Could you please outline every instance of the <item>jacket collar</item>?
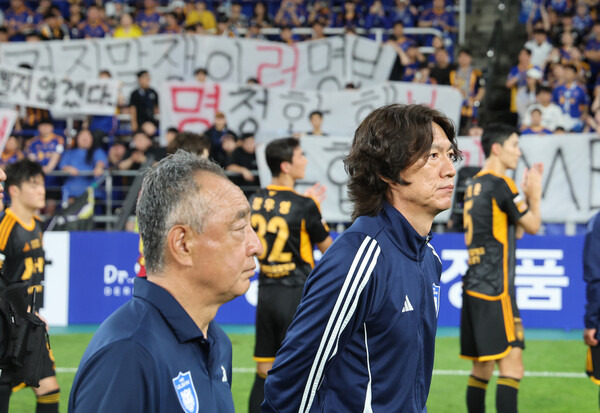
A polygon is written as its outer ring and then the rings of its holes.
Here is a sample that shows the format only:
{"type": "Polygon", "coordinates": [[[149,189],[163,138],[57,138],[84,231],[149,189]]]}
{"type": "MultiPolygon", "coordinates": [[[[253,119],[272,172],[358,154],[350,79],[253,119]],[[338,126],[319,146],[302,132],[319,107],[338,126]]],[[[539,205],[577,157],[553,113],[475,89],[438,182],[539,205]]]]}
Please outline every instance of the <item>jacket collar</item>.
{"type": "Polygon", "coordinates": [[[419,234],[399,211],[388,202],[384,201],[383,211],[379,214],[379,218],[383,221],[385,230],[389,235],[393,243],[408,257],[416,261],[422,261],[428,248],[427,245],[433,236],[431,230],[428,235],[424,237],[419,234]]]}

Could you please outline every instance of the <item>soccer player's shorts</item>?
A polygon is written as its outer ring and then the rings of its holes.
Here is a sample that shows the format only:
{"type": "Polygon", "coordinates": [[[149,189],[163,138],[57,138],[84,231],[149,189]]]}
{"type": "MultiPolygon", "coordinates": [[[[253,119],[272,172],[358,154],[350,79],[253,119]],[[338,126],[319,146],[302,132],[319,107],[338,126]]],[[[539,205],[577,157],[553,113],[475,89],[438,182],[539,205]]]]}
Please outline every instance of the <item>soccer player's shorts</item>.
{"type": "Polygon", "coordinates": [[[586,373],[594,383],[600,385],[600,345],[592,347],[588,347],[586,365],[586,373]]]}
{"type": "Polygon", "coordinates": [[[524,349],[524,332],[516,303],[509,296],[495,300],[488,300],[472,296],[463,291],[463,301],[461,313],[460,338],[461,349],[460,354],[461,358],[480,361],[498,360],[506,356],[513,347],[524,349]]]}
{"type": "Polygon", "coordinates": [[[303,289],[303,285],[295,286],[267,285],[259,286],[258,295],[258,300],[256,312],[256,335],[254,355],[254,360],[258,362],[273,362],[283,340],[287,330],[292,321],[302,296],[303,289]]]}

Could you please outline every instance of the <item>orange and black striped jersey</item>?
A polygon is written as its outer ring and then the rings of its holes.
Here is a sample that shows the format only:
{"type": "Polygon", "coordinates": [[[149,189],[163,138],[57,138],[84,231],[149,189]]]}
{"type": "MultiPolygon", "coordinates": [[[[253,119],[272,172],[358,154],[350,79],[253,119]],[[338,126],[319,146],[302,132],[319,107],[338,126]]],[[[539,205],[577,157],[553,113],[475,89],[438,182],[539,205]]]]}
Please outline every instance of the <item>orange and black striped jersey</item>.
{"type": "Polygon", "coordinates": [[[519,195],[518,190],[513,180],[506,176],[498,175],[489,170],[483,170],[476,175],[468,186],[465,194],[464,215],[465,242],[469,253],[469,268],[463,280],[465,290],[468,294],[486,299],[496,299],[507,294],[514,297],[515,257],[515,230],[517,221],[527,212],[527,205],[519,195]]]}
{"type": "Polygon", "coordinates": [[[43,307],[43,288],[45,261],[42,238],[44,233],[41,221],[36,217],[28,224],[21,221],[8,207],[0,216],[0,265],[6,277],[12,282],[23,280],[29,280],[30,286],[28,291],[30,295],[36,289],[35,304],[35,311],[43,307]]]}
{"type": "Polygon", "coordinates": [[[313,254],[313,244],[323,242],[329,234],[329,229],[322,219],[319,207],[315,201],[311,198],[300,195],[288,187],[271,185],[266,188],[261,189],[250,198],[252,213],[251,218],[252,226],[256,232],[264,248],[264,252],[259,258],[260,263],[259,284],[275,284],[295,286],[303,285],[314,265],[313,254]]]}

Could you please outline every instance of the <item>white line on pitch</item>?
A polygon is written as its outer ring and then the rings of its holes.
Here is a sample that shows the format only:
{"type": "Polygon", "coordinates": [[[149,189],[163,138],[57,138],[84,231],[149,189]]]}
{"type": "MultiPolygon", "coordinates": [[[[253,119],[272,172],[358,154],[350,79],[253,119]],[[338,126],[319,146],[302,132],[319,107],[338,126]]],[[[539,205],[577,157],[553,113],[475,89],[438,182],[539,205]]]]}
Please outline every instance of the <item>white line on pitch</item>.
{"type": "MultiPolygon", "coordinates": [[[[531,377],[544,377],[567,378],[574,378],[576,379],[587,378],[586,373],[568,372],[538,372],[526,371],[524,376],[531,377]]],[[[432,375],[447,376],[468,376],[471,372],[468,370],[441,370],[435,369],[432,375]]],[[[232,369],[234,373],[247,374],[252,374],[256,372],[256,368],[245,368],[237,367],[232,369]]],[[[77,368],[71,367],[59,367],[55,369],[57,373],[76,373],[77,368]]],[[[494,376],[499,373],[494,372],[494,376]]]]}

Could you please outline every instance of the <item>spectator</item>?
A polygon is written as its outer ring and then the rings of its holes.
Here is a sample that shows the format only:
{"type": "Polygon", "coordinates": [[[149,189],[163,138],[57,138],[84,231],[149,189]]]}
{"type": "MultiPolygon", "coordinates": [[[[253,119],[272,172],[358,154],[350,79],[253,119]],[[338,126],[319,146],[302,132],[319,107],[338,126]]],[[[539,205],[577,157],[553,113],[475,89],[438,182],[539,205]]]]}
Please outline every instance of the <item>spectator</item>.
{"type": "Polygon", "coordinates": [[[596,79],[600,70],[600,19],[594,22],[587,44],[585,48],[584,55],[590,65],[591,75],[591,79],[596,79]]]}
{"type": "Polygon", "coordinates": [[[560,25],[558,26],[558,30],[553,39],[553,44],[561,44],[563,33],[570,33],[573,38],[573,45],[578,46],[582,39],[583,33],[580,33],[573,25],[573,16],[572,12],[566,12],[560,15],[560,25]]]}
{"type": "Polygon", "coordinates": [[[380,28],[389,29],[391,25],[390,18],[388,13],[383,5],[381,0],[375,0],[369,8],[368,14],[365,20],[365,28],[368,30],[372,28],[380,28]]]}
{"type": "Polygon", "coordinates": [[[335,27],[345,27],[349,26],[358,27],[364,27],[365,25],[364,17],[362,15],[357,9],[357,3],[353,0],[345,0],[343,3],[343,10],[337,14],[335,22],[335,27]]]}
{"type": "Polygon", "coordinates": [[[536,102],[536,92],[542,78],[542,72],[537,68],[533,67],[526,72],[526,82],[525,86],[520,86],[517,91],[516,102],[518,118],[521,124],[528,108],[536,102]]]}
{"type": "Polygon", "coordinates": [[[215,16],[207,7],[206,1],[197,1],[194,3],[189,3],[185,22],[186,26],[195,25],[199,23],[203,28],[205,30],[211,33],[215,33],[217,24],[215,16]]]}
{"type": "Polygon", "coordinates": [[[564,64],[574,62],[574,58],[573,54],[578,50],[574,44],[574,40],[573,35],[569,32],[562,32],[561,38],[560,47],[555,48],[552,52],[550,58],[554,61],[559,61],[564,64]]]}
{"type": "Polygon", "coordinates": [[[140,130],[135,133],[132,140],[132,147],[125,156],[123,160],[119,162],[118,167],[121,170],[139,170],[144,164],[151,163],[146,166],[150,166],[157,162],[165,156],[165,150],[162,148],[154,147],[152,139],[147,134],[140,130]]]}
{"type": "Polygon", "coordinates": [[[231,37],[237,37],[237,32],[232,30],[229,24],[229,19],[227,15],[223,14],[219,14],[217,17],[217,25],[215,34],[218,36],[231,37]]]}
{"type": "Polygon", "coordinates": [[[444,38],[454,39],[454,35],[458,31],[453,12],[446,11],[445,6],[445,0],[433,0],[432,8],[425,10],[421,15],[418,22],[418,27],[430,27],[442,31],[444,38]]]}
{"type": "Polygon", "coordinates": [[[531,50],[524,48],[522,48],[519,53],[518,58],[518,64],[511,68],[505,86],[511,90],[511,104],[510,109],[512,113],[517,113],[517,92],[520,87],[527,87],[527,71],[535,66],[531,62],[531,50]]]}
{"type": "Polygon", "coordinates": [[[166,34],[177,34],[181,33],[181,28],[178,23],[177,18],[174,12],[170,12],[165,14],[164,19],[165,17],[165,23],[160,30],[161,33],[166,34]]]}
{"type": "Polygon", "coordinates": [[[314,111],[310,113],[309,118],[312,127],[311,131],[307,133],[307,135],[320,136],[327,136],[327,133],[323,132],[322,128],[323,118],[323,113],[320,111],[314,111]]]}
{"type": "Polygon", "coordinates": [[[318,0],[314,2],[308,17],[307,23],[310,25],[317,21],[321,23],[325,27],[331,27],[333,20],[333,15],[330,7],[327,1],[318,0]]]}
{"type": "Polygon", "coordinates": [[[427,63],[423,62],[419,64],[419,68],[413,80],[413,83],[428,84],[432,84],[432,81],[430,76],[431,70],[431,69],[427,63]]]}
{"type": "Polygon", "coordinates": [[[24,0],[10,0],[10,7],[4,12],[4,23],[8,29],[8,33],[11,40],[23,40],[24,38],[23,33],[34,29],[36,22],[34,19],[34,12],[26,6],[24,0]]]}
{"type": "Polygon", "coordinates": [[[266,40],[268,39],[261,33],[261,28],[259,24],[255,21],[251,20],[248,27],[247,31],[244,37],[249,39],[266,40]]]}
{"type": "Polygon", "coordinates": [[[402,69],[401,81],[412,82],[419,69],[421,63],[425,62],[424,56],[420,53],[416,44],[409,44],[406,51],[396,42],[390,40],[386,43],[390,45],[396,50],[402,69]]]}
{"type": "MultiPolygon", "coordinates": [[[[115,113],[114,115],[93,115],[88,118],[87,127],[95,138],[96,140],[101,141],[106,138],[106,141],[111,143],[114,137],[118,127],[118,120],[115,113]]],[[[111,79],[112,77],[111,73],[107,70],[102,70],[99,74],[99,79],[111,79]]]]}
{"type": "Polygon", "coordinates": [[[233,136],[235,141],[237,137],[228,127],[224,112],[216,112],[214,123],[209,129],[205,131],[205,136],[211,141],[211,152],[210,154],[211,158],[221,164],[224,164],[226,157],[225,151],[222,146],[222,137],[227,134],[233,136]]]}
{"type": "Polygon", "coordinates": [[[143,70],[137,73],[138,83],[138,88],[131,93],[129,107],[131,118],[131,131],[137,131],[144,122],[150,122],[157,124],[155,117],[158,113],[158,95],[156,91],[150,87],[150,76],[147,70],[143,70]]]}
{"type": "MultiPolygon", "coordinates": [[[[103,150],[97,145],[95,140],[90,131],[86,129],[81,129],[77,135],[75,141],[75,146],[71,149],[65,151],[59,165],[61,170],[67,172],[70,176],[65,179],[63,186],[63,196],[67,195],[70,201],[71,201],[86,191],[86,188],[92,185],[95,179],[101,176],[108,165],[107,157],[103,150]],[[93,176],[85,175],[81,176],[81,172],[88,172],[93,171],[93,176]]],[[[101,199],[105,198],[105,192],[96,188],[95,196],[101,199]]]]}
{"type": "Polygon", "coordinates": [[[0,43],[5,43],[10,41],[9,37],[8,30],[5,26],[0,26],[0,43]]]}
{"type": "Polygon", "coordinates": [[[556,130],[559,126],[564,127],[563,120],[563,114],[562,110],[559,106],[552,102],[552,89],[546,86],[541,86],[537,88],[536,97],[536,103],[528,108],[522,121],[522,124],[529,125],[532,123],[531,118],[531,112],[536,109],[540,110],[541,114],[541,120],[540,125],[547,129],[552,131],[556,130]]]}
{"type": "Polygon", "coordinates": [[[229,24],[231,29],[237,32],[237,30],[243,28],[247,28],[249,24],[247,17],[242,13],[242,6],[240,2],[233,2],[231,6],[229,17],[229,24]]]}
{"type": "Polygon", "coordinates": [[[169,152],[168,147],[173,144],[172,143],[175,139],[178,134],[180,133],[176,127],[170,127],[166,130],[165,134],[165,138],[167,150],[168,153],[173,153],[177,150],[169,152]]]}
{"type": "Polygon", "coordinates": [[[44,15],[44,19],[39,31],[44,40],[57,40],[70,39],[70,32],[68,26],[62,22],[62,18],[56,16],[56,14],[50,11],[44,15]]]}
{"type": "Polygon", "coordinates": [[[202,67],[195,69],[194,75],[196,80],[196,81],[202,84],[204,84],[208,79],[208,73],[206,68],[202,67]]]}
{"type": "Polygon", "coordinates": [[[575,66],[571,64],[564,65],[565,71],[565,84],[555,88],[553,92],[553,102],[562,108],[566,129],[571,132],[581,132],[585,124],[589,105],[589,98],[586,90],[577,81],[577,70],[575,66]]]}
{"type": "Polygon", "coordinates": [[[225,168],[231,161],[233,153],[238,146],[237,141],[237,136],[232,133],[226,133],[221,137],[220,142],[220,151],[216,153],[213,159],[222,167],[225,168]]]}
{"type": "Polygon", "coordinates": [[[435,63],[431,69],[430,76],[432,80],[432,83],[442,85],[450,85],[450,72],[455,69],[455,65],[451,63],[449,58],[448,51],[444,48],[435,50],[435,63]]]}
{"type": "Polygon", "coordinates": [[[137,13],[136,18],[136,22],[141,28],[144,34],[156,34],[160,31],[160,26],[161,16],[157,9],[156,4],[154,0],[143,0],[143,10],[137,13]]]}
{"type": "Polygon", "coordinates": [[[542,113],[540,109],[534,108],[530,113],[530,117],[531,121],[529,125],[525,125],[521,131],[521,135],[535,134],[539,135],[552,134],[553,131],[542,126],[541,123],[542,117],[542,113]]]}
{"type": "Polygon", "coordinates": [[[415,27],[416,25],[419,14],[417,8],[413,5],[411,5],[409,0],[395,0],[395,6],[390,12],[393,23],[401,22],[403,25],[403,27],[415,27]]]}
{"type": "Polygon", "coordinates": [[[526,42],[524,47],[531,51],[531,56],[530,60],[533,65],[538,67],[543,70],[546,66],[547,61],[553,48],[552,44],[548,40],[546,31],[542,28],[534,29],[533,35],[533,39],[526,42]]]}
{"type": "Polygon", "coordinates": [[[453,59],[453,47],[450,42],[449,49],[445,47],[444,39],[440,36],[434,36],[431,40],[431,46],[434,50],[427,55],[427,61],[430,67],[433,67],[436,63],[436,52],[440,49],[447,49],[448,60],[450,64],[453,59]]]}
{"type": "Polygon", "coordinates": [[[120,18],[122,14],[131,12],[130,8],[125,2],[125,0],[115,0],[108,2],[104,3],[105,14],[105,18],[110,27],[115,27],[119,24],[120,18]]]}
{"type": "Polygon", "coordinates": [[[236,179],[232,179],[233,182],[240,185],[250,182],[260,185],[258,178],[255,174],[257,171],[257,163],[255,153],[255,139],[254,134],[247,133],[242,135],[240,145],[234,149],[228,164],[225,170],[241,174],[242,180],[236,179]]]}
{"type": "Polygon", "coordinates": [[[469,49],[462,49],[458,55],[458,67],[450,72],[450,85],[459,90],[463,99],[461,112],[460,127],[461,134],[467,134],[473,119],[478,119],[478,110],[485,94],[485,82],[482,73],[479,69],[472,67],[472,55],[469,49]]]}
{"type": "Polygon", "coordinates": [[[186,16],[185,12],[185,8],[186,6],[184,1],[179,0],[175,0],[170,2],[169,7],[170,12],[174,14],[176,18],[177,22],[177,24],[182,28],[185,24],[186,16]]]}
{"type": "Polygon", "coordinates": [[[324,32],[324,28],[322,23],[318,20],[312,23],[312,34],[311,39],[314,40],[322,39],[326,38],[326,36],[324,32]]]}
{"type": "Polygon", "coordinates": [[[258,24],[260,28],[265,28],[272,27],[274,24],[272,17],[269,15],[267,7],[265,3],[259,0],[254,6],[253,11],[252,20],[258,24]]]}
{"type": "Polygon", "coordinates": [[[274,20],[275,24],[282,26],[301,27],[307,19],[307,13],[302,0],[283,0],[274,20]]]}
{"type": "Polygon", "coordinates": [[[406,50],[411,46],[416,45],[416,42],[411,38],[405,36],[404,31],[404,24],[400,21],[396,21],[393,25],[392,30],[392,34],[387,42],[393,42],[404,51],[408,51],[406,50]]]}
{"type": "Polygon", "coordinates": [[[120,18],[120,25],[114,30],[113,35],[114,38],[136,38],[142,36],[143,34],[142,28],[133,22],[133,16],[129,13],[123,13],[120,18]]]}
{"type": "Polygon", "coordinates": [[[100,10],[96,5],[93,4],[88,7],[87,14],[87,19],[78,25],[79,33],[79,37],[86,38],[102,38],[109,34],[110,30],[108,26],[103,22],[101,17],[100,10]]]}
{"type": "Polygon", "coordinates": [[[80,26],[84,20],[84,16],[81,10],[81,6],[76,3],[71,3],[69,10],[70,10],[68,20],[68,25],[70,29],[70,39],[79,39],[84,37],[81,31],[80,26]]]}
{"type": "Polygon", "coordinates": [[[584,36],[590,31],[594,23],[594,19],[590,15],[588,6],[583,0],[579,0],[575,8],[575,14],[572,21],[573,22],[573,26],[578,32],[584,36]]]}
{"type": "Polygon", "coordinates": [[[202,135],[184,131],[177,133],[172,141],[167,144],[167,153],[171,154],[180,149],[197,155],[203,158],[209,158],[211,144],[209,139],[202,135]]]}
{"type": "Polygon", "coordinates": [[[56,207],[57,202],[61,196],[61,179],[57,177],[48,175],[58,167],[62,154],[65,148],[64,142],[64,138],[54,133],[53,128],[53,122],[49,119],[43,119],[39,122],[38,129],[39,134],[27,142],[25,150],[25,156],[32,161],[38,162],[42,167],[45,176],[46,198],[48,201],[46,204],[46,212],[52,214],[56,207]]]}
{"type": "Polygon", "coordinates": [[[565,80],[564,71],[564,67],[562,63],[558,62],[550,62],[547,72],[547,83],[552,89],[560,85],[564,84],[565,80]]]}
{"type": "Polygon", "coordinates": [[[24,158],[24,155],[20,148],[20,143],[16,136],[11,134],[8,139],[6,143],[5,147],[0,157],[0,166],[3,169],[9,164],[13,163],[24,158]]]}
{"type": "Polygon", "coordinates": [[[140,129],[153,140],[155,136],[157,136],[158,129],[154,122],[149,121],[145,121],[141,126],[140,129]]]}
{"type": "Polygon", "coordinates": [[[291,27],[287,26],[284,26],[280,28],[280,37],[279,41],[285,44],[291,45],[295,43],[296,41],[292,32],[291,27]]]}

